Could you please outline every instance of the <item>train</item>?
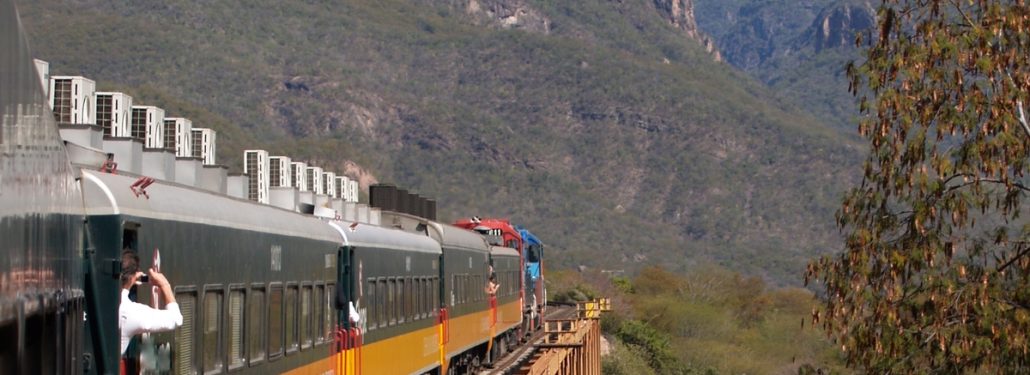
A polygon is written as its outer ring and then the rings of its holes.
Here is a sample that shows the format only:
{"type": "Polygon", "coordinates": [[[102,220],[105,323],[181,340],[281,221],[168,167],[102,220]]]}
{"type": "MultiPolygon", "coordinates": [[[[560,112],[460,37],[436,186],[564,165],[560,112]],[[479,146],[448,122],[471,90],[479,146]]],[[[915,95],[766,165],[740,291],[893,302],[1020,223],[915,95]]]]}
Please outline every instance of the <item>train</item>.
{"type": "MultiPolygon", "coordinates": [[[[542,279],[542,243],[529,233],[505,220],[492,219],[469,228],[464,219],[450,224],[411,211],[383,209],[380,223],[347,221],[335,216],[281,208],[161,179],[146,179],[144,192],[138,187],[146,177],[128,172],[113,173],[102,164],[81,164],[69,156],[74,145],[63,139],[46,100],[13,0],[0,0],[0,43],[7,53],[0,57],[0,243],[0,374],[69,374],[165,373],[174,374],[471,374],[487,366],[539,328],[545,294],[542,279]],[[119,346],[118,308],[121,298],[119,276],[126,251],[139,256],[141,269],[158,268],[169,279],[184,320],[174,331],[150,333],[134,338],[124,356],[119,346]],[[504,222],[501,236],[488,225],[504,222]]],[[[156,287],[143,283],[130,293],[138,303],[162,306],[156,287]]],[[[387,190],[375,189],[380,198],[387,190]]]]}

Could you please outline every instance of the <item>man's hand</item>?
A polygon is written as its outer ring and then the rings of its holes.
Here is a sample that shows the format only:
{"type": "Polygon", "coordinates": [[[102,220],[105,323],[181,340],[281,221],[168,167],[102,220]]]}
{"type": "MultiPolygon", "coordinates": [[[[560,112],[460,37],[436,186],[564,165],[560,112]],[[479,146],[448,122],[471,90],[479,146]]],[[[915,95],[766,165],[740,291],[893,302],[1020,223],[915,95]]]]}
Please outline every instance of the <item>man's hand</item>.
{"type": "Polygon", "coordinates": [[[159,287],[163,293],[166,303],[176,303],[173,292],[169,282],[164,275],[155,269],[151,267],[148,271],[151,279],[151,283],[159,287]]]}
{"type": "Polygon", "coordinates": [[[150,282],[158,287],[171,286],[165,276],[153,268],[149,268],[148,272],[151,278],[150,282]]]}

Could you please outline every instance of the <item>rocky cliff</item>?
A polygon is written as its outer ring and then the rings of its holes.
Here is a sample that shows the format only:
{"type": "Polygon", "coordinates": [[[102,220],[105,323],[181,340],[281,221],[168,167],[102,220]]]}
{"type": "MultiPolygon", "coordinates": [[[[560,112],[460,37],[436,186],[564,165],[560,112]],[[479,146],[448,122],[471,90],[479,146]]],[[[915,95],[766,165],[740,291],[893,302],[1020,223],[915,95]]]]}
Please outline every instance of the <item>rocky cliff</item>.
{"type": "Polygon", "coordinates": [[[713,56],[716,61],[721,61],[722,57],[712,38],[702,32],[698,27],[694,12],[694,5],[693,0],[653,0],[654,5],[668,22],[678,29],[684,32],[688,37],[697,41],[713,56]]]}
{"type": "Polygon", "coordinates": [[[857,32],[868,30],[875,26],[876,10],[869,1],[852,1],[833,5],[823,10],[815,19],[807,31],[798,42],[799,47],[810,46],[817,52],[826,49],[852,46],[857,32]]]}

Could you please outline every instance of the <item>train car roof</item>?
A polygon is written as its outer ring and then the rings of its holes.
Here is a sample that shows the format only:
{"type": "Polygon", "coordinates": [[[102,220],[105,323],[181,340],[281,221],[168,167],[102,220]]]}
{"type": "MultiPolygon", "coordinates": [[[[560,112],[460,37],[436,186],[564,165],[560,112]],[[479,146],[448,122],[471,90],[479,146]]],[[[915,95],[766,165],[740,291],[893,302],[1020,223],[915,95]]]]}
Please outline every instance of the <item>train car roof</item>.
{"type": "Polygon", "coordinates": [[[317,218],[299,213],[163,181],[156,181],[146,189],[150,199],[143,196],[136,197],[128,187],[139,177],[105,173],[82,169],[84,204],[87,215],[127,215],[184,222],[198,223],[231,228],[315,239],[338,243],[342,243],[340,233],[317,218]]]}
{"type": "Polygon", "coordinates": [[[533,234],[529,230],[524,228],[520,226],[516,226],[516,227],[524,241],[528,244],[535,245],[542,245],[542,242],[533,234]]]}
{"type": "Polygon", "coordinates": [[[468,250],[479,251],[485,253],[489,252],[489,246],[484,237],[480,234],[472,231],[448,224],[437,222],[430,222],[440,233],[441,247],[459,248],[468,250]]]}
{"type": "Polygon", "coordinates": [[[442,253],[440,244],[428,236],[411,233],[396,229],[382,227],[368,224],[339,221],[333,221],[329,223],[337,227],[346,240],[346,245],[360,247],[364,246],[371,247],[382,247],[437,254],[442,253]]]}
{"type": "Polygon", "coordinates": [[[497,256],[504,256],[519,257],[518,251],[513,248],[498,246],[491,246],[491,254],[497,256]]]}

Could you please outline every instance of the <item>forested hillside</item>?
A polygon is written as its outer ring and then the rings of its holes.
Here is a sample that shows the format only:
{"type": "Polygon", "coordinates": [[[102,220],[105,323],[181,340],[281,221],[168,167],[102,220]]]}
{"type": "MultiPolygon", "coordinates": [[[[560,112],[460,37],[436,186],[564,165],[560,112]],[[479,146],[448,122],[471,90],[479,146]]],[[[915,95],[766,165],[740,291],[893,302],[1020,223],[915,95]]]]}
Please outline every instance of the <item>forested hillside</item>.
{"type": "Polygon", "coordinates": [[[124,90],[141,102],[165,107],[172,114],[193,117],[195,125],[218,129],[220,160],[237,169],[242,148],[260,147],[363,177],[363,181],[391,181],[438,199],[444,220],[473,215],[510,217],[530,227],[548,243],[551,265],[633,270],[656,263],[675,271],[709,261],[776,283],[796,284],[806,259],[841,246],[832,218],[844,187],[852,181],[861,152],[854,140],[729,64],[719,62],[705,34],[693,27],[693,8],[680,1],[429,0],[192,2],[184,0],[115,2],[92,0],[75,1],[19,1],[22,17],[38,57],[50,61],[53,74],[81,74],[97,80],[100,89],[124,90]]]}

